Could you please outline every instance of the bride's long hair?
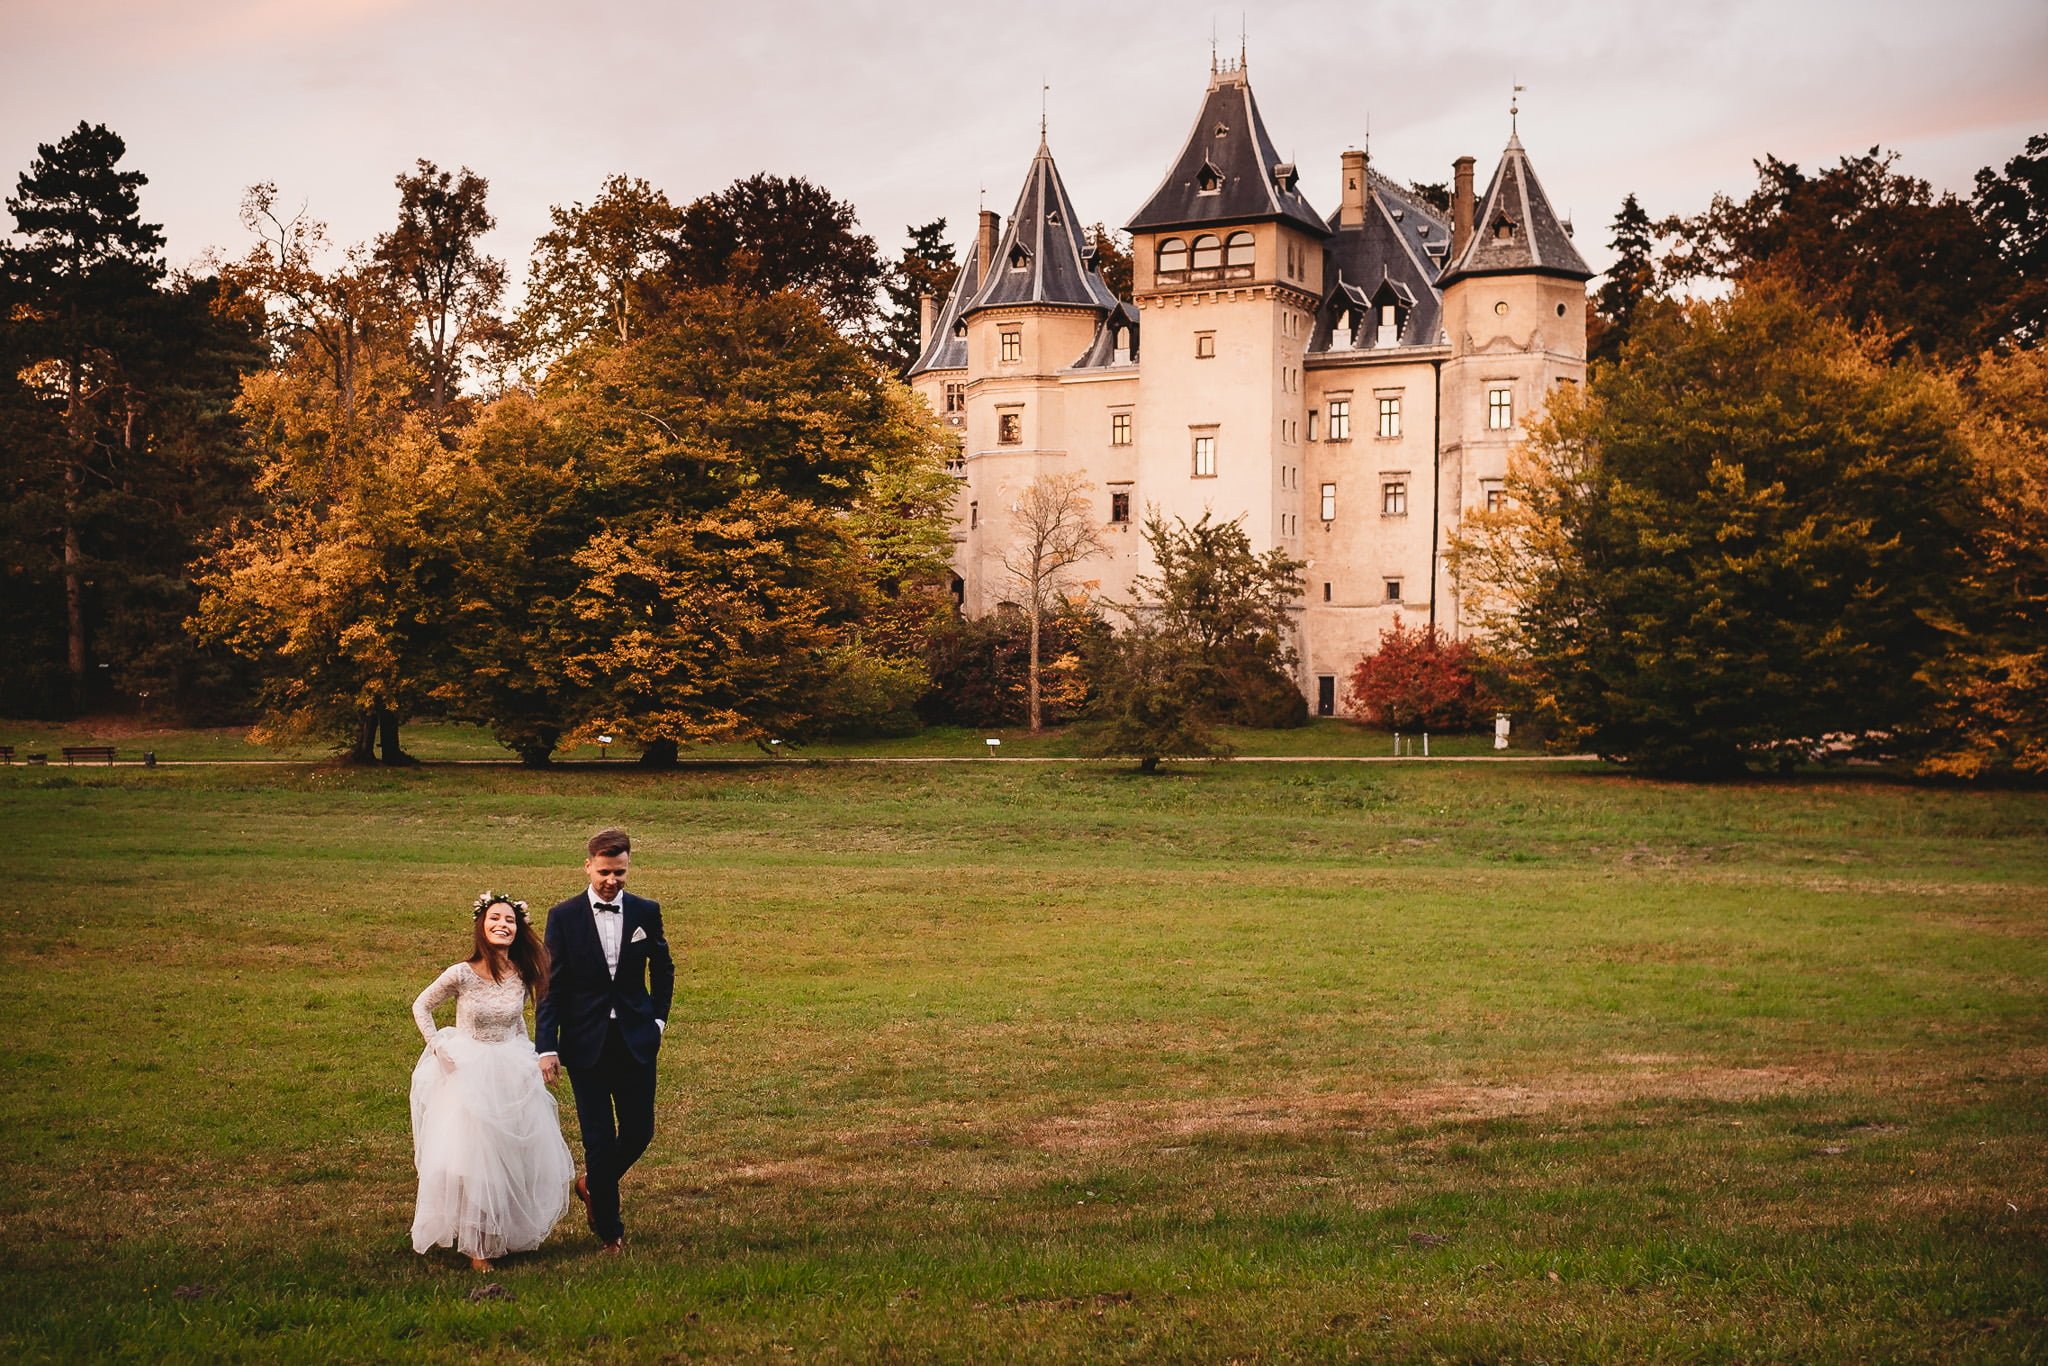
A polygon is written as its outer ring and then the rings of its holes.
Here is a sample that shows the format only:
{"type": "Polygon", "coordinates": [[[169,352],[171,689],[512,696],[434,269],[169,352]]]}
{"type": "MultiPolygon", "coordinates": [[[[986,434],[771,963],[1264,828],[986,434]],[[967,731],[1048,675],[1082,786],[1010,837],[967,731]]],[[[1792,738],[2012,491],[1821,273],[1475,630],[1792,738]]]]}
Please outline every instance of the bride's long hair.
{"type": "Polygon", "coordinates": [[[525,902],[487,891],[477,899],[473,919],[473,952],[469,962],[483,966],[494,982],[501,980],[501,967],[507,958],[530,994],[537,1001],[547,994],[549,961],[547,949],[534,930],[525,902]],[[514,911],[516,922],[515,938],[508,948],[501,950],[486,939],[483,914],[491,907],[499,904],[509,905],[514,911]]]}

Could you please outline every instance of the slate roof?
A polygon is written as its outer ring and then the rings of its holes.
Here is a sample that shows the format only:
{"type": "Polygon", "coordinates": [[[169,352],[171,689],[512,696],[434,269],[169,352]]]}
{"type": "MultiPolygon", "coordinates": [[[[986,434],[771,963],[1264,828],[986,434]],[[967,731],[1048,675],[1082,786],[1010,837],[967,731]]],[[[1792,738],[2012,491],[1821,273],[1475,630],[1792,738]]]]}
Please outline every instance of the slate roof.
{"type": "MultiPolygon", "coordinates": [[[[1363,224],[1348,229],[1341,225],[1341,211],[1330,218],[1331,237],[1325,245],[1325,279],[1332,282],[1317,316],[1317,328],[1310,340],[1310,352],[1327,351],[1336,319],[1348,306],[1366,315],[1384,290],[1406,310],[1399,345],[1435,345],[1442,332],[1441,294],[1435,285],[1451,239],[1451,223],[1406,187],[1368,171],[1363,224]],[[1434,257],[1428,249],[1433,243],[1439,250],[1434,257]]],[[[1374,325],[1368,320],[1360,335],[1369,347],[1374,325]]]]}
{"type": "Polygon", "coordinates": [[[1442,285],[1464,277],[1506,273],[1547,274],[1580,281],[1590,279],[1593,274],[1575,248],[1544,193],[1518,137],[1512,135],[1475,214],[1472,240],[1441,278],[1442,285]]]}
{"type": "Polygon", "coordinates": [[[1126,225],[1126,231],[1137,232],[1280,219],[1321,237],[1330,231],[1295,186],[1294,167],[1279,155],[1264,125],[1242,68],[1214,73],[1188,141],[1157,189],[1126,225]],[[1204,192],[1204,178],[1215,181],[1215,188],[1204,192]]]}
{"type": "Polygon", "coordinates": [[[1119,301],[1113,311],[1103,318],[1088,349],[1073,364],[1073,369],[1105,369],[1119,366],[1115,349],[1116,332],[1121,328],[1125,330],[1128,349],[1123,365],[1132,365],[1138,361],[1140,320],[1139,311],[1131,304],[1119,301]]]}
{"type": "Polygon", "coordinates": [[[994,307],[1025,305],[1066,305],[1113,311],[1117,302],[1100,275],[1046,143],[1041,141],[1006,229],[998,243],[987,276],[963,308],[963,314],[994,307]]]}
{"type": "Polygon", "coordinates": [[[965,369],[968,361],[967,339],[960,328],[966,307],[980,283],[979,261],[975,245],[971,240],[966,247],[965,260],[956,277],[944,307],[940,310],[924,350],[906,374],[912,377],[930,370],[965,369]]]}

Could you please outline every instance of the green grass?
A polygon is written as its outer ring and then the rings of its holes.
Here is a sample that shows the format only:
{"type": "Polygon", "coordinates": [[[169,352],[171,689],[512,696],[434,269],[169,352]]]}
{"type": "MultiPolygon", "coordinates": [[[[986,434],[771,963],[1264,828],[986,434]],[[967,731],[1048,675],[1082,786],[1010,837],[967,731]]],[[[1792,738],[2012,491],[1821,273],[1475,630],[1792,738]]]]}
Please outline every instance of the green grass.
{"type": "Polygon", "coordinates": [[[1093,765],[781,766],[682,771],[0,768],[0,1028],[1,1357],[43,1359],[1172,1359],[2023,1360],[2047,1349],[2048,797],[1824,778],[1699,789],[1559,767],[1204,765],[1149,781],[1093,765]],[[409,998],[464,947],[467,899],[487,883],[549,902],[578,885],[578,836],[612,819],[636,831],[635,887],[662,900],[681,960],[655,1149],[627,1183],[630,1256],[601,1260],[576,1222],[491,1276],[512,1298],[471,1301],[467,1268],[410,1253],[409,998]]]}
{"type": "MultiPolygon", "coordinates": [[[[130,718],[96,718],[69,724],[0,720],[0,744],[15,745],[18,763],[40,751],[61,768],[64,745],[113,744],[122,763],[138,762],[146,750],[162,761],[317,761],[331,757],[332,746],[302,743],[268,746],[251,742],[244,728],[179,729],[130,718]]],[[[908,737],[826,740],[788,747],[781,759],[913,758],[980,759],[994,754],[1004,758],[1074,758],[1081,754],[1079,737],[1070,729],[1054,728],[1035,735],[1021,728],[933,727],[908,737]],[[985,742],[992,736],[1002,742],[992,749],[985,742]]],[[[1342,720],[1318,719],[1292,731],[1223,727],[1219,735],[1235,754],[1264,757],[1392,757],[1395,739],[1389,733],[1342,720]]],[[[513,756],[481,728],[462,724],[426,723],[405,726],[400,737],[406,751],[426,761],[512,760],[513,756]]],[[[758,745],[744,743],[704,745],[684,751],[685,761],[762,761],[769,757],[758,745]]],[[[1491,733],[1428,737],[1432,756],[1494,754],[1491,733]]],[[[567,746],[554,757],[563,763],[631,762],[638,752],[633,746],[567,746]]],[[[1419,734],[1402,735],[1403,754],[1422,755],[1423,741],[1419,734]]],[[[1531,752],[1525,748],[1511,751],[1526,757],[1531,752]]]]}

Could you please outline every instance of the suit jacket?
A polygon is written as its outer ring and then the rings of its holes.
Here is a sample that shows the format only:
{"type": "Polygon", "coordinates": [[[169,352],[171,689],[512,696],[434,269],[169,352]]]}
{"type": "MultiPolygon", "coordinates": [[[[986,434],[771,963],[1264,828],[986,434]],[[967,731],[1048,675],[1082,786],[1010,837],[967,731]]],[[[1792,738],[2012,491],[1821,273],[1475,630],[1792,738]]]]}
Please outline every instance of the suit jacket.
{"type": "Polygon", "coordinates": [[[658,903],[624,892],[622,939],[616,977],[609,973],[587,891],[560,902],[548,914],[544,937],[550,957],[549,991],[536,1007],[536,1050],[541,1053],[556,1052],[570,1069],[593,1065],[600,1057],[613,1012],[632,1057],[644,1065],[652,1065],[662,1036],[655,1020],[666,1020],[672,1003],[674,970],[658,903]]]}

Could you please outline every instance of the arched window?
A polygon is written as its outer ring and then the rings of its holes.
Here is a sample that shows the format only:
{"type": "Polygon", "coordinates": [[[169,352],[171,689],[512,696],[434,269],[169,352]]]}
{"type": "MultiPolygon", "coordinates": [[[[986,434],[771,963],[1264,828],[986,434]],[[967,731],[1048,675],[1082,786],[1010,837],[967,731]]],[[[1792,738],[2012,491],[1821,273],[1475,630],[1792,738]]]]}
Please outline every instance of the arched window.
{"type": "Polygon", "coordinates": [[[1218,268],[1222,263],[1222,245],[1218,238],[1209,234],[1203,234],[1194,239],[1192,253],[1192,268],[1197,270],[1218,268]]]}
{"type": "Polygon", "coordinates": [[[1227,240],[1225,252],[1225,265],[1230,266],[1252,266],[1254,262],[1254,241],[1252,233],[1240,231],[1231,234],[1227,240]]]}
{"type": "Polygon", "coordinates": [[[1161,273],[1178,273],[1186,270],[1188,263],[1187,245],[1184,240],[1176,237],[1170,237],[1161,241],[1158,250],[1157,270],[1161,273]]]}

